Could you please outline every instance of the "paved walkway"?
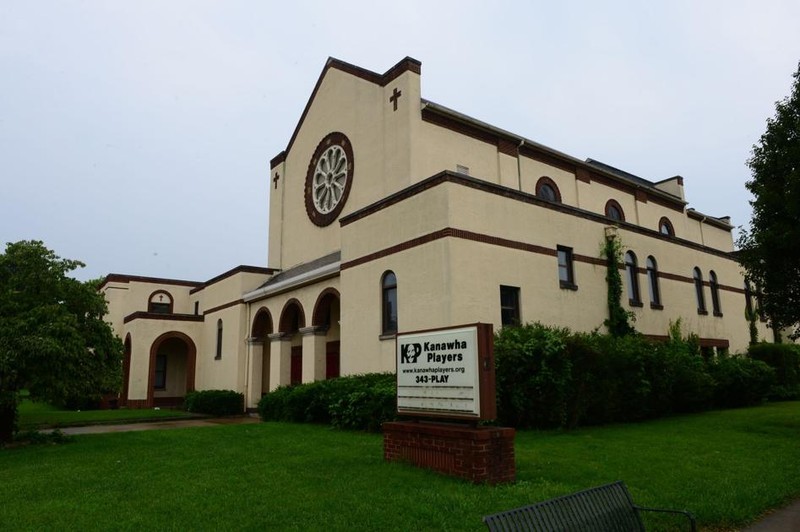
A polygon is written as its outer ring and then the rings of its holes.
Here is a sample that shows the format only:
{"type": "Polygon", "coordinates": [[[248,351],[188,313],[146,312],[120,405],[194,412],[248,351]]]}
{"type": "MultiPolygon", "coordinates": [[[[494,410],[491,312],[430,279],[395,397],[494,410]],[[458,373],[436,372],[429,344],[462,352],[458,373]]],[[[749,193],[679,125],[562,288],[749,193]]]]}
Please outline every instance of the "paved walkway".
{"type": "Polygon", "coordinates": [[[175,429],[189,427],[205,427],[221,425],[253,423],[258,423],[260,418],[247,416],[177,420],[137,423],[133,423],[110,425],[94,425],[62,428],[61,432],[69,435],[135,431],[175,429]]]}
{"type": "Polygon", "coordinates": [[[746,528],[741,532],[796,532],[800,531],[800,499],[786,507],[775,511],[771,513],[761,520],[746,528]]]}

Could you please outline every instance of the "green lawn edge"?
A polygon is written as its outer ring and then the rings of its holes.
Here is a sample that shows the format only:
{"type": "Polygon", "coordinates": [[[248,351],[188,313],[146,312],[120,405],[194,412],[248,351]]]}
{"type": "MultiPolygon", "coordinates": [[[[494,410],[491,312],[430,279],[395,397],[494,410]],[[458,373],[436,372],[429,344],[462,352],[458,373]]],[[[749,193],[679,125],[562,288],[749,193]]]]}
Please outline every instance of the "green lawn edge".
{"type": "MultiPolygon", "coordinates": [[[[586,428],[573,431],[520,431],[516,438],[517,483],[499,486],[476,485],[402,464],[384,462],[381,435],[333,430],[326,426],[268,422],[252,424],[75,436],[73,443],[0,450],[0,520],[19,530],[63,528],[69,530],[271,529],[294,530],[483,530],[482,516],[617,480],[625,480],[637,505],[691,510],[704,530],[736,530],[800,497],[800,402],[795,401],[737,410],[717,411],[632,424],[586,428]]],[[[679,525],[674,521],[647,518],[648,530],[670,530],[679,525]]]]}

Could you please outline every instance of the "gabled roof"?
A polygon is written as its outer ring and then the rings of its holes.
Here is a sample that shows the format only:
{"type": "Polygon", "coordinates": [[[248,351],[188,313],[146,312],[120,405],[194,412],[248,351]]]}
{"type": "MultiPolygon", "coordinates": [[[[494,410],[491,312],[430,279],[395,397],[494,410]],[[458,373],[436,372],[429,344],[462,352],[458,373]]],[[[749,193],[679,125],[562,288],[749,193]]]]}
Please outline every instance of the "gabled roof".
{"type": "Polygon", "coordinates": [[[325,76],[329,69],[336,69],[380,86],[384,86],[405,72],[410,71],[417,74],[421,74],[421,62],[410,57],[406,57],[382,74],[377,73],[332,57],[329,57],[318,79],[285,150],[281,152],[270,161],[270,168],[273,168],[285,160],[286,156],[290,150],[308,113],[325,76]]]}

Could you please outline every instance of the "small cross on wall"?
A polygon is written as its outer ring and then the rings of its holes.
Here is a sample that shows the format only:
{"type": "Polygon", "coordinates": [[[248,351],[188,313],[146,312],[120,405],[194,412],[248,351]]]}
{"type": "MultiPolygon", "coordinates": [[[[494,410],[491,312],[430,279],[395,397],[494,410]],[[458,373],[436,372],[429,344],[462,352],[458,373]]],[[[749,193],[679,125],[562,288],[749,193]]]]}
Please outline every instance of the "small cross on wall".
{"type": "Polygon", "coordinates": [[[274,188],[277,189],[278,182],[280,177],[278,172],[276,172],[273,179],[274,184],[274,188]]]}
{"type": "Polygon", "coordinates": [[[398,101],[399,99],[402,95],[402,91],[399,91],[396,87],[393,89],[393,93],[389,100],[393,105],[393,111],[396,111],[398,107],[398,101]]]}

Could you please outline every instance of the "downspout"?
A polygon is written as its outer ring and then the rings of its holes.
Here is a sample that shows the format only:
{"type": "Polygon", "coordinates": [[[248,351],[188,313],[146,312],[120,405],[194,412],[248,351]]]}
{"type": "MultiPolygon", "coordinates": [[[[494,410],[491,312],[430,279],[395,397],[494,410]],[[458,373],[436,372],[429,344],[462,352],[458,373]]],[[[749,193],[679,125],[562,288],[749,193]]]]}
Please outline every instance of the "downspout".
{"type": "Polygon", "coordinates": [[[707,219],[707,216],[703,216],[701,221],[700,222],[700,228],[701,244],[705,246],[704,236],[703,225],[707,219]]]}
{"type": "Polygon", "coordinates": [[[521,155],[520,150],[523,146],[525,142],[525,139],[520,139],[520,142],[518,146],[517,152],[518,174],[518,188],[520,192],[522,192],[521,173],[521,155]]]}
{"type": "Polygon", "coordinates": [[[246,334],[245,341],[246,345],[245,368],[244,397],[244,404],[245,412],[247,412],[249,400],[249,382],[251,375],[252,342],[250,340],[250,335],[252,331],[250,329],[251,307],[251,303],[246,303],[247,307],[246,334]]]}

